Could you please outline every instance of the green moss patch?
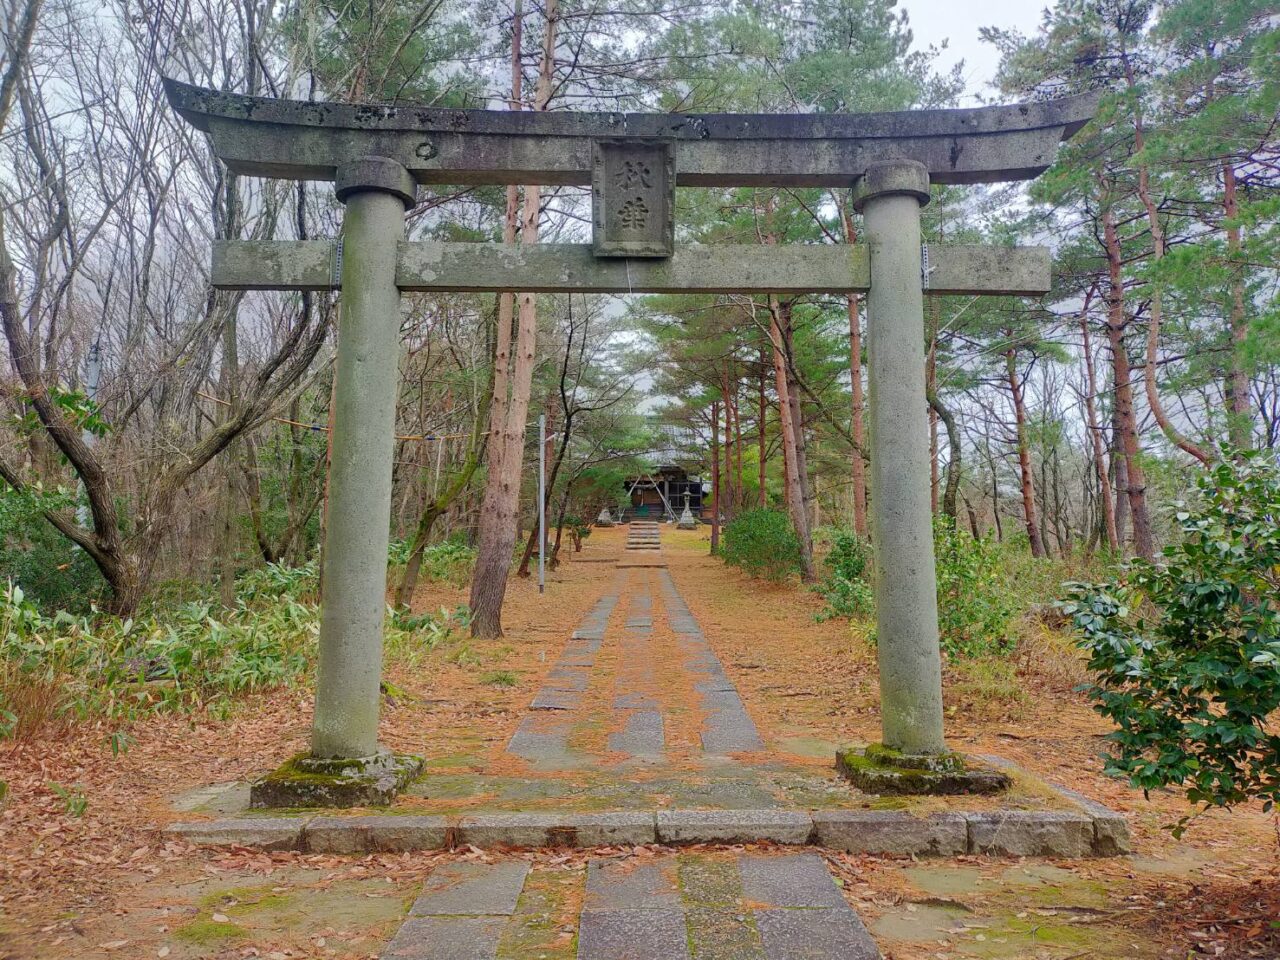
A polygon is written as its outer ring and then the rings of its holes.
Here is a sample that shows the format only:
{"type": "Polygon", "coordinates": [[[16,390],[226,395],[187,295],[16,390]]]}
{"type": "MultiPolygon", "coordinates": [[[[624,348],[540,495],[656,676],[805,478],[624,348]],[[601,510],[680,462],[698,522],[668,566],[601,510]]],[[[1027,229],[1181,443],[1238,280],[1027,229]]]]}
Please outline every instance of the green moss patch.
{"type": "Polygon", "coordinates": [[[207,894],[198,901],[197,905],[203,910],[222,913],[230,917],[241,917],[261,911],[283,910],[291,900],[291,894],[280,892],[270,887],[260,886],[236,888],[207,894]]]}
{"type": "Polygon", "coordinates": [[[251,785],[250,804],[255,808],[284,808],[386,806],[422,771],[423,759],[415,756],[384,753],[372,757],[330,760],[312,757],[304,753],[295,756],[251,785]]]}
{"type": "Polygon", "coordinates": [[[976,763],[956,753],[948,753],[935,756],[909,756],[881,745],[871,745],[864,749],[848,748],[838,751],[836,765],[839,773],[865,793],[881,795],[938,795],[991,794],[1006,791],[1012,783],[1008,775],[991,767],[976,763]]]}
{"type": "Polygon", "coordinates": [[[533,870],[526,878],[512,923],[507,925],[497,949],[496,960],[523,960],[533,957],[549,960],[574,960],[577,952],[576,916],[580,908],[585,882],[585,869],[575,868],[567,870],[533,870]]]}
{"type": "Polygon", "coordinates": [[[193,921],[177,929],[174,935],[184,942],[197,945],[211,945],[229,940],[249,937],[249,932],[244,928],[231,922],[217,922],[211,919],[202,919],[193,921]]]}

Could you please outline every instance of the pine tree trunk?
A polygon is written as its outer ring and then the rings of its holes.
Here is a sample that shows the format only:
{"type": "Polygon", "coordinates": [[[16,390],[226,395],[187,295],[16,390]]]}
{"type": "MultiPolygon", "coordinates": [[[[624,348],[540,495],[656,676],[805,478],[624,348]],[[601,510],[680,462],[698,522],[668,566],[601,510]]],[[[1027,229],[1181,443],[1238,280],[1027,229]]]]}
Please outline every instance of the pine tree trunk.
{"type": "Polygon", "coordinates": [[[1083,349],[1086,371],[1086,392],[1085,405],[1088,433],[1091,441],[1098,485],[1098,494],[1103,522],[1103,529],[1109,550],[1115,553],[1120,548],[1113,500],[1109,483],[1105,448],[1097,415],[1096,401],[1097,391],[1097,380],[1088,325],[1088,307],[1094,291],[1090,289],[1080,315],[1083,349]]]}
{"type": "Polygon", "coordinates": [[[721,477],[719,441],[719,404],[713,401],[711,411],[712,481],[712,517],[710,551],[711,555],[717,555],[719,551],[720,533],[720,499],[721,477]]]}
{"type": "Polygon", "coordinates": [[[1124,453],[1118,417],[1115,409],[1113,388],[1113,401],[1111,435],[1111,440],[1108,450],[1113,503],[1116,522],[1117,540],[1118,548],[1123,549],[1127,547],[1130,537],[1127,461],[1124,453]]]}
{"type": "Polygon", "coordinates": [[[1138,555],[1149,559],[1154,557],[1154,543],[1145,498],[1146,488],[1144,472],[1139,461],[1140,455],[1136,415],[1134,411],[1131,370],[1124,340],[1125,326],[1123,281],[1121,276],[1122,256],[1112,211],[1109,207],[1103,213],[1104,233],[1109,272],[1107,333],[1112,353],[1115,387],[1114,399],[1116,424],[1124,454],[1130,515],[1132,520],[1134,548],[1138,555]]]}
{"type": "Polygon", "coordinates": [[[1225,391],[1228,409],[1228,438],[1235,450],[1247,450],[1252,444],[1252,414],[1249,376],[1245,366],[1244,349],[1248,329],[1242,268],[1238,263],[1242,242],[1240,225],[1234,222],[1239,215],[1236,172],[1232,163],[1228,161],[1223,164],[1224,194],[1224,214],[1230,225],[1226,227],[1227,246],[1231,272],[1230,341],[1229,367],[1225,391]]]}
{"type": "Polygon", "coordinates": [[[782,307],[775,296],[769,296],[770,334],[774,344],[775,389],[778,397],[779,419],[784,451],[784,493],[787,506],[801,549],[801,577],[807,583],[815,579],[812,557],[812,545],[803,488],[800,476],[796,438],[797,433],[790,396],[782,326],[780,322],[782,307]]]}
{"type": "Polygon", "coordinates": [[[766,387],[768,364],[766,351],[762,346],[760,360],[760,376],[758,386],[758,410],[757,414],[758,434],[758,507],[762,509],[767,506],[767,493],[766,489],[767,473],[767,441],[766,437],[767,419],[766,387]]]}
{"type": "MultiPolygon", "coordinates": [[[[1146,362],[1144,366],[1144,386],[1149,408],[1158,425],[1169,441],[1204,464],[1210,463],[1212,459],[1208,453],[1181,433],[1166,414],[1159,393],[1157,379],[1159,340],[1163,310],[1162,293],[1157,283],[1153,289],[1149,305],[1146,362]]],[[[1146,214],[1152,245],[1153,260],[1158,267],[1166,252],[1164,228],[1151,192],[1149,165],[1140,162],[1137,166],[1137,193],[1146,214]]],[[[1141,106],[1142,96],[1132,98],[1135,154],[1141,155],[1145,147],[1145,128],[1141,106]]],[[[1134,92],[1136,82],[1128,54],[1124,53],[1122,57],[1129,89],[1134,92]]]]}
{"type": "Polygon", "coordinates": [[[791,412],[791,421],[795,440],[796,462],[802,505],[806,519],[805,541],[802,545],[802,552],[810,558],[807,564],[812,565],[812,529],[818,523],[814,504],[814,498],[807,461],[808,443],[804,427],[803,412],[799,390],[792,387],[790,374],[794,356],[792,314],[792,305],[789,301],[781,304],[780,319],[784,350],[784,361],[787,366],[787,397],[791,412]]]}
{"type": "Polygon", "coordinates": [[[930,388],[927,397],[931,410],[944,424],[948,438],[949,460],[946,473],[946,481],[941,503],[942,514],[951,520],[951,525],[955,525],[957,514],[957,503],[962,465],[962,451],[960,435],[954,413],[941,402],[936,392],[936,388],[930,388]]]}
{"type": "MultiPolygon", "coordinates": [[[[471,589],[472,637],[488,640],[502,636],[501,614],[517,534],[518,508],[524,449],[525,431],[535,354],[537,325],[536,302],[531,294],[520,295],[510,402],[505,404],[505,417],[499,418],[496,402],[492,421],[502,425],[501,460],[496,466],[492,461],[481,515],[476,566],[471,589]]],[[[545,110],[550,98],[558,12],[556,0],[548,0],[545,9],[545,34],[534,110],[545,110]]],[[[521,233],[522,244],[537,243],[540,211],[540,187],[525,187],[521,233]]],[[[513,47],[513,102],[518,102],[519,36],[517,32],[513,47]]],[[[494,401],[499,397],[495,385],[494,401]]]]}
{"type": "MultiPolygon", "coordinates": [[[[733,410],[734,436],[733,443],[736,461],[733,483],[735,508],[740,509],[744,506],[745,494],[743,452],[743,438],[741,420],[741,406],[739,401],[740,389],[740,382],[736,372],[737,368],[735,363],[730,396],[733,410]]],[[[726,444],[728,438],[726,433],[726,444]]]]}
{"type": "Polygon", "coordinates": [[[1015,428],[1025,527],[1027,531],[1032,555],[1038,558],[1046,556],[1046,552],[1037,518],[1032,469],[1025,419],[1025,408],[1017,370],[1015,352],[1009,349],[1006,353],[1006,376],[1011,391],[1015,417],[1015,428]]]}

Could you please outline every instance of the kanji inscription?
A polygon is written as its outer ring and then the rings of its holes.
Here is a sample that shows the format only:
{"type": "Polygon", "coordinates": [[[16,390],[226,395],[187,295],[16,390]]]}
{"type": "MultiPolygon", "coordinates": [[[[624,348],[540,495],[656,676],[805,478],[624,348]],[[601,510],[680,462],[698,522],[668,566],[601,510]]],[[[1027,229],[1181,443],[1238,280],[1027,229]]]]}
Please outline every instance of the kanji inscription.
{"type": "Polygon", "coordinates": [[[595,255],[601,257],[670,257],[674,250],[674,163],[671,143],[660,140],[595,140],[593,146],[593,245],[595,255]]]}

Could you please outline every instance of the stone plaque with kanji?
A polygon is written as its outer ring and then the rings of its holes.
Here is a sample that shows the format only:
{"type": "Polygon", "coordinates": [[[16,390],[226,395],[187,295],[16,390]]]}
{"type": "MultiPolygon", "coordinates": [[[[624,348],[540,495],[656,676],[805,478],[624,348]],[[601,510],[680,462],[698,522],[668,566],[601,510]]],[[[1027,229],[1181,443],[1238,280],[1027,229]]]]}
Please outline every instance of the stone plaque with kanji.
{"type": "Polygon", "coordinates": [[[595,140],[593,144],[592,190],[593,194],[593,248],[597,257],[636,257],[659,258],[672,256],[674,251],[674,152],[670,142],[659,140],[595,140]]]}

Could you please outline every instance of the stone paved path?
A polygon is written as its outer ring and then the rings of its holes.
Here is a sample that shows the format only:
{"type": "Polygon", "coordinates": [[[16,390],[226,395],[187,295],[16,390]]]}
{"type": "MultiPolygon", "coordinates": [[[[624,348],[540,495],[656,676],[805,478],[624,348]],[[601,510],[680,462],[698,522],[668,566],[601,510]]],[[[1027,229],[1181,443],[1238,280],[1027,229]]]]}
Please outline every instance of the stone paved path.
{"type": "Polygon", "coordinates": [[[667,760],[667,715],[680,706],[701,715],[697,755],[683,759],[709,763],[722,762],[728,755],[765,750],[765,745],[741,698],[666,569],[624,569],[574,633],[507,745],[507,751],[543,771],[595,767],[601,759],[571,748],[574,731],[602,721],[610,731],[604,748],[627,763],[655,766],[667,760]],[[659,613],[674,639],[676,657],[672,660],[654,639],[655,618],[659,613]],[[607,708],[593,710],[589,690],[595,684],[608,691],[607,708]],[[612,668],[605,677],[598,665],[606,653],[612,668]],[[621,596],[630,595],[622,616],[617,609],[621,596]],[[655,587],[661,596],[660,611],[654,601],[655,587]]]}
{"type": "Polygon", "coordinates": [[[505,960],[509,958],[561,957],[579,960],[877,960],[881,954],[855,911],[848,905],[820,857],[812,853],[713,853],[699,852],[649,859],[595,859],[568,871],[511,860],[487,864],[461,862],[444,865],[432,874],[402,927],[382,955],[383,960],[505,960]]]}
{"type": "Polygon", "coordinates": [[[545,768],[571,768],[576,762],[568,749],[568,737],[590,680],[591,672],[604,640],[609,619],[618,601],[621,584],[627,577],[627,573],[620,573],[613,586],[595,605],[572,636],[538,692],[530,703],[530,713],[522,721],[508,744],[508,752],[545,768]]]}

